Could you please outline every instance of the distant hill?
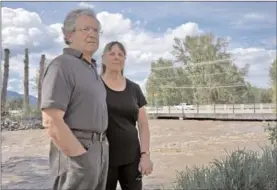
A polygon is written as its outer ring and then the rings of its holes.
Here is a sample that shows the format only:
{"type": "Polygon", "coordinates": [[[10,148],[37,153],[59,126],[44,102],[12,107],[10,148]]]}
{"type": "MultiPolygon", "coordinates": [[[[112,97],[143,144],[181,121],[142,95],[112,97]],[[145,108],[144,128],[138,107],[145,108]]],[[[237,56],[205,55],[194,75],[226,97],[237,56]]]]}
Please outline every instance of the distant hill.
{"type": "MultiPolygon", "coordinates": [[[[24,97],[24,95],[22,94],[20,94],[14,91],[7,91],[7,100],[18,99],[23,99],[24,97]]],[[[29,98],[30,104],[35,105],[37,104],[37,98],[35,96],[29,95],[29,98]]]]}

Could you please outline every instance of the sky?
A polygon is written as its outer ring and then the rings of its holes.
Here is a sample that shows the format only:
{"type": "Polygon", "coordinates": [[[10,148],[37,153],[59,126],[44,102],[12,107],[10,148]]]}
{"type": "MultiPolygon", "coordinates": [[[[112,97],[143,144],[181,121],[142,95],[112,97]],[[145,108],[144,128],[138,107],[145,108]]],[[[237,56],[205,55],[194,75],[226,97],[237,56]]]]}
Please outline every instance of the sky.
{"type": "Polygon", "coordinates": [[[216,36],[229,38],[228,50],[234,58],[234,63],[242,68],[247,62],[250,66],[247,80],[258,87],[269,87],[269,67],[276,57],[276,2],[2,2],[2,49],[9,48],[11,52],[10,57],[10,69],[8,89],[16,92],[23,93],[24,57],[24,48],[29,48],[30,54],[30,72],[29,76],[30,86],[30,94],[37,96],[34,81],[39,64],[40,56],[45,53],[48,62],[60,54],[65,46],[61,30],[64,17],[70,10],[80,7],[89,7],[95,10],[98,18],[102,25],[103,33],[100,37],[100,46],[94,57],[101,63],[101,54],[105,45],[109,42],[115,40],[123,42],[127,50],[127,59],[125,65],[125,76],[142,86],[143,91],[150,71],[151,62],[161,57],[169,59],[174,59],[172,52],[174,37],[183,38],[189,35],[196,35],[211,32],[216,36]]]}

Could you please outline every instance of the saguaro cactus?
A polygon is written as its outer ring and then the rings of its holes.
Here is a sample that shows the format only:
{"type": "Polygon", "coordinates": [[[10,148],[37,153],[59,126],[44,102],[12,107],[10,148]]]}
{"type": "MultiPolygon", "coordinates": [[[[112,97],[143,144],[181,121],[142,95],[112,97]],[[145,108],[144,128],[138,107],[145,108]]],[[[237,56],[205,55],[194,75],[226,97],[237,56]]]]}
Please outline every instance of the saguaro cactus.
{"type": "Polygon", "coordinates": [[[29,110],[29,55],[28,48],[25,48],[25,52],[24,67],[24,110],[28,112],[29,110]]]}
{"type": "Polygon", "coordinates": [[[45,55],[43,55],[45,54],[41,55],[40,66],[39,71],[39,75],[37,83],[38,85],[37,84],[38,88],[37,90],[38,94],[38,98],[37,107],[38,111],[40,109],[41,99],[41,85],[42,85],[41,83],[44,72],[45,62],[45,55]]]}
{"type": "Polygon", "coordinates": [[[1,94],[1,110],[4,111],[5,109],[6,102],[7,90],[8,85],[9,71],[9,62],[10,50],[6,48],[7,49],[4,49],[5,56],[4,59],[4,67],[3,80],[1,94]]]}

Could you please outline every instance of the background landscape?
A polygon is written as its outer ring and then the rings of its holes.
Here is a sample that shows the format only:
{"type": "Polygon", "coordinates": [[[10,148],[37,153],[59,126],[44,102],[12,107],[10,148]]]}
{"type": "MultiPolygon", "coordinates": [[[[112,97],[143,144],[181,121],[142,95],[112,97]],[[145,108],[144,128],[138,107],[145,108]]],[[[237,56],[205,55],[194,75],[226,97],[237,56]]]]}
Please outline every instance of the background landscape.
{"type": "Polygon", "coordinates": [[[102,25],[103,32],[101,36],[100,47],[94,56],[100,69],[102,50],[106,43],[116,40],[123,42],[127,50],[127,60],[123,74],[140,85],[154,114],[161,110],[166,114],[174,109],[178,119],[184,119],[186,114],[200,116],[199,111],[212,117],[224,115],[229,118],[239,116],[252,118],[249,122],[200,120],[159,120],[149,117],[149,125],[151,132],[151,158],[155,164],[153,174],[144,178],[144,188],[159,190],[163,188],[179,190],[196,189],[209,189],[276,190],[277,184],[277,148],[277,131],[275,119],[276,103],[276,2],[70,2],[4,2],[2,9],[2,42],[3,52],[1,68],[2,82],[1,100],[2,162],[2,187],[11,189],[22,188],[29,189],[50,188],[51,180],[48,171],[49,140],[41,124],[41,114],[39,108],[41,83],[39,82],[46,66],[54,57],[62,53],[62,48],[65,47],[61,30],[63,20],[68,11],[77,7],[87,7],[94,8],[102,25]],[[176,110],[174,105],[181,103],[192,104],[196,110],[176,110]],[[273,116],[272,122],[263,119],[268,115],[273,116]],[[261,122],[252,121],[259,116],[261,122]]]}
{"type": "Polygon", "coordinates": [[[146,91],[146,82],[151,70],[151,62],[156,61],[160,58],[169,59],[176,62],[176,57],[172,54],[175,37],[185,39],[188,35],[192,36],[211,33],[216,37],[224,37],[228,42],[227,52],[232,54],[232,60],[238,68],[243,68],[246,64],[250,65],[246,80],[256,87],[268,88],[270,79],[268,74],[270,66],[276,57],[276,4],[272,2],[171,2],[128,2],[124,3],[116,2],[33,2],[3,2],[2,15],[2,48],[10,48],[10,73],[8,85],[8,90],[23,94],[24,58],[24,49],[29,48],[29,75],[30,95],[37,96],[35,79],[42,53],[46,55],[46,63],[60,54],[64,45],[61,29],[64,17],[69,10],[78,7],[90,7],[95,9],[103,27],[103,33],[101,40],[100,47],[95,56],[99,65],[102,50],[105,44],[112,40],[122,41],[126,47],[128,52],[125,72],[126,76],[140,84],[143,90],[146,91]]]}

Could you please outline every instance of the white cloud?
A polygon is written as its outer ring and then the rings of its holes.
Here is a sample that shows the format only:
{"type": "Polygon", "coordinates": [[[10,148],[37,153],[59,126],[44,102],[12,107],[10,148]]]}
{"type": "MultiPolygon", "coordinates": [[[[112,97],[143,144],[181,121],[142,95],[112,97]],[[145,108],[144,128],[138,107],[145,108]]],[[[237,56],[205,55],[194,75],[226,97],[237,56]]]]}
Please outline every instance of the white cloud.
{"type": "Polygon", "coordinates": [[[61,29],[56,26],[55,24],[50,26],[43,24],[39,14],[34,12],[30,12],[21,8],[15,9],[9,8],[4,6],[2,9],[2,46],[6,48],[10,48],[14,52],[18,50],[26,47],[30,48],[34,50],[42,50],[43,47],[48,49],[56,45],[60,45],[60,39],[61,29]]]}
{"type": "Polygon", "coordinates": [[[87,8],[92,8],[93,10],[94,7],[95,6],[90,3],[82,2],[81,1],[78,5],[80,6],[78,7],[87,8]]]}
{"type": "Polygon", "coordinates": [[[276,47],[277,45],[277,40],[276,36],[272,36],[274,37],[270,37],[266,39],[262,39],[261,42],[261,44],[268,47],[276,47]]]}
{"type": "MultiPolygon", "coordinates": [[[[275,24],[274,19],[271,18],[273,17],[266,14],[257,13],[253,12],[248,12],[250,13],[246,13],[241,17],[239,17],[239,19],[230,23],[232,27],[236,28],[237,29],[249,29],[247,30],[254,29],[261,29],[261,28],[265,29],[272,28],[274,25],[275,24]],[[259,24],[259,27],[257,27],[257,24],[259,24]]],[[[276,22],[276,19],[275,20],[276,22]]]]}
{"type": "Polygon", "coordinates": [[[251,12],[253,13],[248,13],[244,14],[243,18],[245,19],[243,20],[255,20],[258,21],[263,20],[267,17],[264,15],[259,13],[255,13],[251,12]]]}
{"type": "MultiPolygon", "coordinates": [[[[178,37],[185,38],[186,35],[193,35],[203,33],[197,23],[191,22],[185,23],[174,28],[170,28],[163,34],[153,33],[149,31],[145,31],[141,24],[144,21],[133,21],[119,13],[100,12],[97,16],[101,22],[103,27],[103,34],[100,41],[100,47],[95,56],[99,58],[101,54],[105,44],[113,40],[117,40],[123,42],[127,50],[127,59],[125,73],[128,77],[141,85],[142,89],[144,89],[147,76],[150,70],[150,63],[160,57],[169,58],[173,58],[172,53],[173,37],[178,37]]],[[[9,84],[9,89],[23,92],[23,52],[25,47],[29,47],[31,52],[30,57],[30,80],[35,77],[41,54],[46,54],[47,61],[60,54],[64,45],[63,38],[61,31],[62,23],[55,23],[51,25],[44,24],[37,13],[27,11],[23,9],[13,9],[5,7],[2,8],[3,16],[3,28],[2,32],[3,38],[3,46],[11,49],[11,58],[10,62],[11,72],[9,84]],[[21,52],[16,54],[13,53],[19,46],[21,52]],[[24,22],[24,24],[20,23],[19,20],[24,22]]],[[[253,48],[245,49],[241,49],[237,48],[232,51],[237,58],[236,63],[241,66],[247,62],[250,64],[260,62],[265,64],[255,64],[263,67],[268,66],[275,54],[274,51],[253,48]]],[[[36,95],[36,91],[30,88],[31,94],[36,95]]],[[[253,66],[251,72],[259,71],[253,66]]],[[[83,6],[88,3],[81,2],[79,5],[83,6]]]]}
{"type": "Polygon", "coordinates": [[[123,15],[119,13],[113,14],[111,14],[107,12],[102,12],[98,14],[97,17],[100,21],[102,23],[102,27],[103,31],[105,34],[105,36],[114,37],[118,35],[123,35],[121,34],[128,33],[131,29],[131,21],[132,20],[123,18],[123,15]],[[116,31],[115,29],[116,27],[116,31]]]}
{"type": "Polygon", "coordinates": [[[235,63],[240,67],[246,66],[244,65],[246,64],[250,64],[248,80],[253,84],[260,87],[264,86],[268,86],[269,78],[269,69],[272,63],[276,57],[276,50],[269,50],[262,48],[245,48],[247,49],[240,48],[236,48],[231,51],[235,59],[235,63]]]}

